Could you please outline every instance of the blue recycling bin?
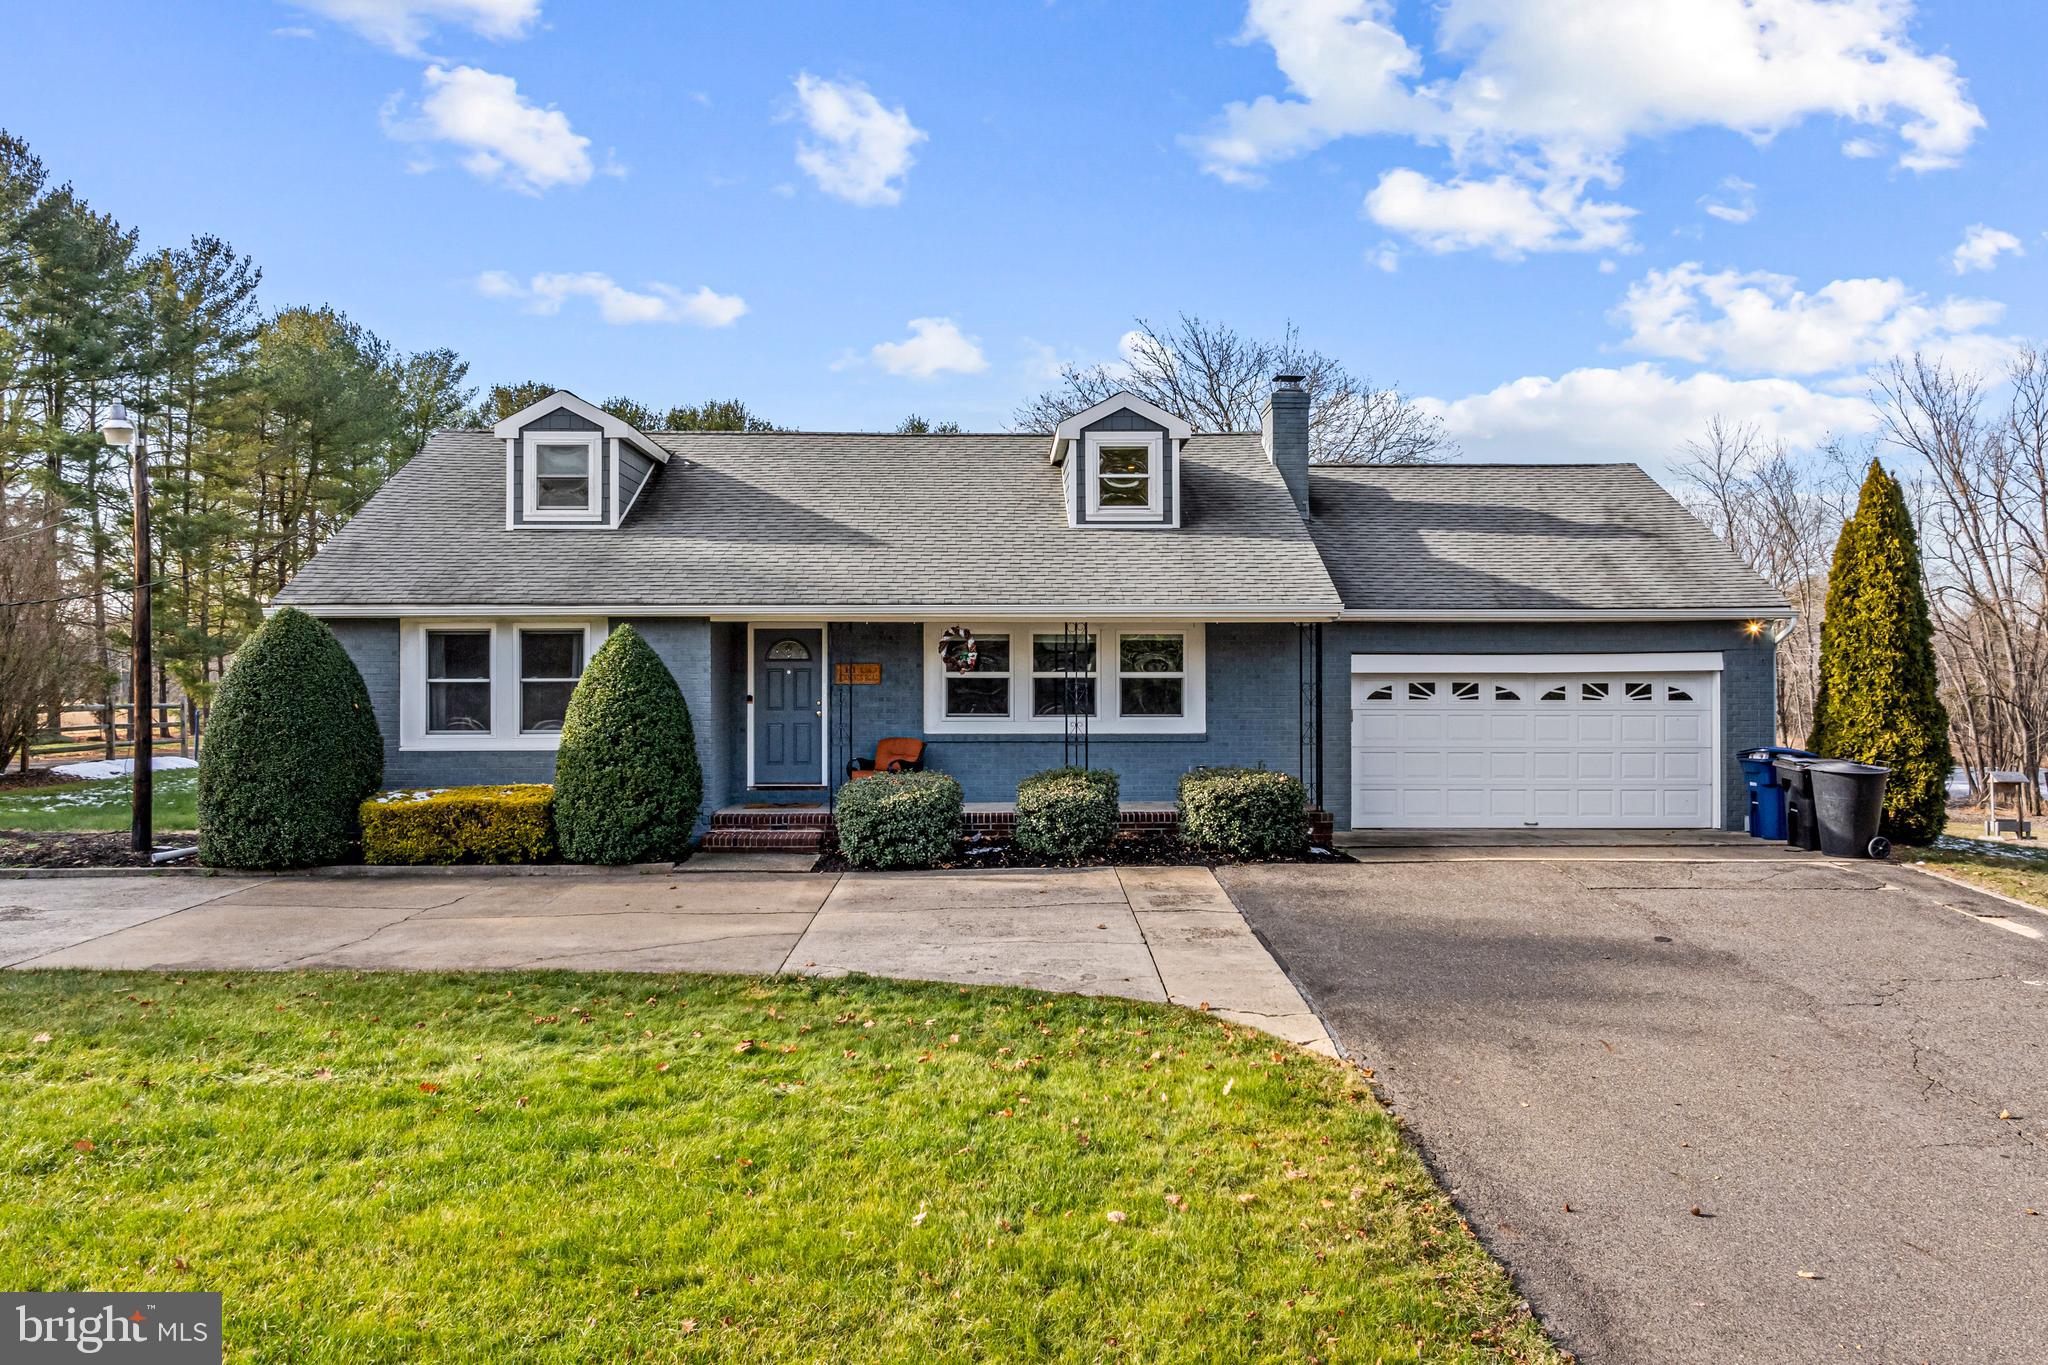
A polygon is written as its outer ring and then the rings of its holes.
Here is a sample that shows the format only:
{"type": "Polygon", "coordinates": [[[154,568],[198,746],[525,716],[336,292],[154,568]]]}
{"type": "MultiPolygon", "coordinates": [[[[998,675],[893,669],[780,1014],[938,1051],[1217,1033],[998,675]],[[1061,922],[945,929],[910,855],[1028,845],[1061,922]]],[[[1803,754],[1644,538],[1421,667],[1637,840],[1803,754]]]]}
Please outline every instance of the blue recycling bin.
{"type": "Polygon", "coordinates": [[[1777,840],[1788,839],[1786,793],[1774,761],[1780,758],[1814,758],[1810,751],[1782,746],[1765,746],[1744,751],[1738,755],[1748,792],[1748,832],[1754,837],[1777,840]]]}

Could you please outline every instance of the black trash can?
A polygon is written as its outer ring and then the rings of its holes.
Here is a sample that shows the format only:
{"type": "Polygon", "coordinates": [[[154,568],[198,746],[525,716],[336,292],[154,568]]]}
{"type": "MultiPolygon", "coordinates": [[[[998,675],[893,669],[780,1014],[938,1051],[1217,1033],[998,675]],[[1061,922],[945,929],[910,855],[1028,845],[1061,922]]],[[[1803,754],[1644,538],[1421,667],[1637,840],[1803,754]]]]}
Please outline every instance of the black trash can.
{"type": "Polygon", "coordinates": [[[1890,850],[1890,842],[1879,835],[1889,767],[1842,760],[1819,760],[1809,764],[1820,851],[1831,856],[1885,858],[1890,850]]]}
{"type": "Polygon", "coordinates": [[[1817,822],[1814,817],[1814,790],[1811,771],[1815,759],[1780,755],[1772,760],[1783,794],[1786,813],[1784,837],[1790,846],[1816,852],[1820,848],[1817,822]]]}

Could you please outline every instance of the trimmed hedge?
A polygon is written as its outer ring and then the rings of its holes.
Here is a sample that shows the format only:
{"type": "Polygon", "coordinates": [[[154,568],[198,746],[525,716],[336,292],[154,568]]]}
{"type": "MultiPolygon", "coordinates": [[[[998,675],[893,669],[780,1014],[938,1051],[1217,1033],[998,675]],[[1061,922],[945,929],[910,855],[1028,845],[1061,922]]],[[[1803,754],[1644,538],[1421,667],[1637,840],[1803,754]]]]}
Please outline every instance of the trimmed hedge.
{"type": "Polygon", "coordinates": [[[1032,774],[1018,784],[1014,843],[1027,851],[1051,858],[1077,858],[1098,852],[1110,845],[1118,829],[1119,781],[1115,772],[1066,766],[1032,774]]]}
{"type": "Polygon", "coordinates": [[[839,789],[834,817],[840,851],[854,867],[897,868],[930,866],[954,851],[964,805],[960,784],[949,775],[932,771],[866,776],[839,789]]]}
{"type": "Polygon", "coordinates": [[[384,792],[365,800],[360,807],[364,861],[373,864],[424,865],[527,863],[551,861],[558,853],[553,821],[554,788],[548,784],[516,784],[505,786],[471,786],[446,789],[384,792]]]}
{"type": "Polygon", "coordinates": [[[215,697],[201,751],[197,779],[200,862],[215,867],[277,869],[342,862],[352,857],[359,834],[358,807],[382,782],[384,748],[365,682],[328,626],[296,609],[284,608],[269,617],[241,648],[215,697]]]}
{"type": "Polygon", "coordinates": [[[1185,773],[1178,784],[1181,839],[1193,846],[1245,857],[1267,857],[1300,852],[1308,840],[1308,821],[1305,786],[1296,778],[1283,772],[1237,768],[1212,768],[1185,773]]]}
{"type": "Polygon", "coordinates": [[[556,765],[554,818],[562,856],[572,862],[613,865],[674,859],[683,849],[702,805],[703,783],[688,706],[672,674],[651,647],[628,625],[619,625],[588,663],[567,707],[556,765]]]}

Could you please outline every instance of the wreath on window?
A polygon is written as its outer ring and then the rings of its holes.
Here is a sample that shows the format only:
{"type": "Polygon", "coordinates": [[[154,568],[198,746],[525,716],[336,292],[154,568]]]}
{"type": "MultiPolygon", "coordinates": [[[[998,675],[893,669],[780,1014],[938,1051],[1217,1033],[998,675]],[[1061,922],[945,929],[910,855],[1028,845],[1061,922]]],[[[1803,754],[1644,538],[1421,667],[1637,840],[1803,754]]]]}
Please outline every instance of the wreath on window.
{"type": "Polygon", "coordinates": [[[945,628],[940,637],[939,651],[944,668],[948,673],[968,673],[974,671],[978,661],[978,649],[971,631],[961,625],[945,628]]]}

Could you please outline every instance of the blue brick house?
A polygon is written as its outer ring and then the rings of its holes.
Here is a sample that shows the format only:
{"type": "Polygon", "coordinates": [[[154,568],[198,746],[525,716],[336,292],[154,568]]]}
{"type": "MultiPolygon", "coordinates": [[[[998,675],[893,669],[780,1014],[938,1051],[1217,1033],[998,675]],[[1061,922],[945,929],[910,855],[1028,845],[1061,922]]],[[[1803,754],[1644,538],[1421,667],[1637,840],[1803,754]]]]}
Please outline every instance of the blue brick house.
{"type": "Polygon", "coordinates": [[[632,623],[670,667],[693,713],[708,808],[819,803],[883,737],[923,739],[926,767],[956,775],[971,802],[1007,802],[1024,774],[1071,760],[1116,769],[1128,802],[1171,801],[1178,776],[1194,766],[1263,766],[1298,773],[1337,827],[1741,827],[1745,810],[1736,752],[1774,738],[1774,630],[1791,608],[1635,465],[1313,466],[1307,393],[1281,376],[1257,433],[1205,433],[1129,394],[1111,398],[1046,434],[646,433],[563,391],[485,430],[439,432],[278,597],[328,622],[359,666],[374,697],[392,786],[551,779],[563,710],[584,663],[616,624],[632,623]]]}

